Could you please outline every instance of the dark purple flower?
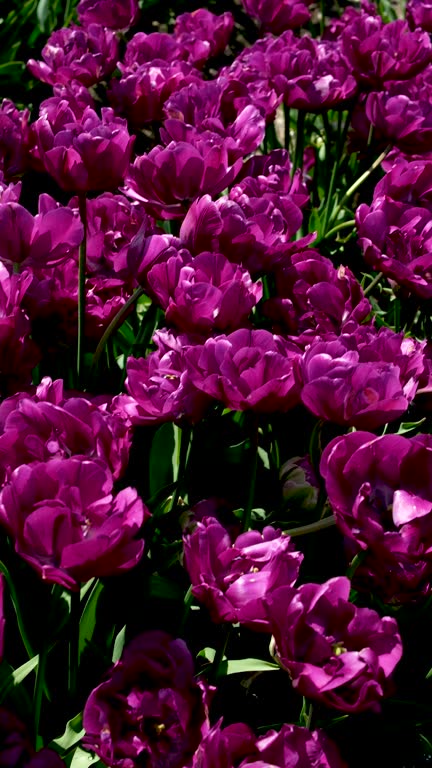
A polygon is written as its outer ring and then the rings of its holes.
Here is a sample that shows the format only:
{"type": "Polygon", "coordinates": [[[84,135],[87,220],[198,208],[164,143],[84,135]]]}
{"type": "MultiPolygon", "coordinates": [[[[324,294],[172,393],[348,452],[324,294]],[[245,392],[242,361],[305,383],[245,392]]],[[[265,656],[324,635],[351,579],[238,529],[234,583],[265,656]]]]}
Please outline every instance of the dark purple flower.
{"type": "Polygon", "coordinates": [[[276,149],[265,155],[254,155],[244,164],[241,172],[237,178],[235,186],[232,191],[233,195],[239,196],[238,190],[250,197],[260,197],[267,193],[278,193],[282,195],[288,195],[301,209],[310,202],[310,194],[299,170],[292,176],[292,164],[287,150],[281,149],[276,149]]]}
{"type": "Polygon", "coordinates": [[[187,59],[187,51],[184,50],[182,45],[170,34],[159,32],[155,32],[148,34],[141,32],[137,32],[128,42],[122,64],[123,71],[132,71],[146,63],[150,63],[155,60],[162,61],[166,63],[172,63],[176,61],[187,59]]]}
{"type": "Polygon", "coordinates": [[[44,580],[75,590],[90,578],[108,576],[124,572],[137,564],[143,554],[144,542],[134,538],[150,513],[139,498],[135,489],[127,487],[114,497],[112,493],[113,477],[104,461],[77,457],[19,466],[12,474],[9,482],[3,489],[0,496],[0,520],[13,539],[16,552],[34,568],[44,580]]]}
{"type": "Polygon", "coordinates": [[[259,21],[263,29],[277,35],[285,30],[299,28],[309,21],[311,15],[308,9],[309,0],[242,0],[243,7],[248,14],[259,21]]]}
{"type": "Polygon", "coordinates": [[[21,264],[34,267],[49,267],[58,265],[77,253],[77,249],[83,238],[83,226],[77,215],[70,208],[61,206],[47,194],[41,194],[38,203],[38,214],[34,217],[22,206],[16,202],[0,203],[0,227],[2,234],[0,241],[0,257],[3,263],[10,264],[21,264]]]}
{"type": "Polygon", "coordinates": [[[113,30],[123,30],[132,26],[137,22],[139,15],[139,11],[138,0],[80,0],[77,6],[77,12],[80,23],[84,26],[88,26],[94,24],[99,24],[113,30]]]}
{"type": "Polygon", "coordinates": [[[243,160],[239,159],[231,164],[229,160],[230,141],[214,134],[210,136],[191,136],[189,143],[183,141],[170,143],[167,147],[156,146],[148,154],[138,157],[130,168],[126,183],[126,192],[132,197],[142,202],[148,212],[158,218],[162,216],[167,219],[183,218],[185,210],[185,201],[191,201],[205,193],[212,195],[218,194],[233,181],[241,166],[243,160]]]}
{"type": "Polygon", "coordinates": [[[156,59],[150,62],[145,62],[136,68],[126,69],[120,65],[122,76],[119,80],[112,80],[109,92],[109,99],[116,112],[127,117],[130,127],[136,130],[153,121],[162,120],[164,104],[171,95],[191,83],[195,83],[201,81],[201,74],[190,64],[184,61],[166,62],[162,60],[156,59]]]}
{"type": "Polygon", "coordinates": [[[283,724],[279,732],[271,730],[256,741],[255,749],[256,753],[241,762],[239,768],[262,768],[266,767],[279,768],[346,768],[334,743],[330,741],[323,731],[315,731],[289,724],[283,724]]]}
{"type": "Polygon", "coordinates": [[[272,69],[271,64],[273,60],[269,54],[269,49],[272,45],[275,38],[268,36],[257,41],[250,47],[244,48],[229,67],[222,69],[220,75],[237,83],[242,83],[247,89],[251,103],[258,108],[265,118],[267,124],[274,121],[277,109],[282,101],[282,94],[276,92],[272,82],[272,69]]]}
{"type": "Polygon", "coordinates": [[[371,304],[364,296],[359,283],[350,270],[344,266],[334,267],[331,261],[316,251],[307,249],[296,253],[292,253],[286,264],[282,262],[275,271],[276,287],[277,296],[266,301],[263,306],[263,312],[273,320],[277,331],[290,334],[293,341],[302,345],[310,343],[317,334],[324,338],[326,334],[349,332],[365,321],[372,312],[371,304]]]}
{"type": "Polygon", "coordinates": [[[33,76],[53,86],[57,84],[67,84],[73,80],[77,80],[88,88],[103,79],[112,72],[115,68],[118,57],[118,44],[115,34],[102,25],[92,24],[85,29],[74,25],[67,28],[63,28],[52,33],[42,52],[43,61],[36,61],[31,59],[26,63],[33,76]]]}
{"type": "Polygon", "coordinates": [[[349,602],[350,582],[346,577],[338,577],[329,580],[322,585],[309,583],[296,588],[280,587],[266,597],[266,601],[271,630],[274,636],[276,657],[283,668],[288,671],[294,688],[302,695],[344,712],[351,713],[367,710],[380,711],[379,700],[391,691],[390,677],[402,654],[402,646],[396,620],[387,616],[381,618],[375,611],[368,608],[360,608],[349,602]]]}
{"type": "Polygon", "coordinates": [[[191,371],[187,356],[187,351],[191,343],[185,335],[176,336],[165,332],[157,332],[153,339],[159,349],[145,358],[127,358],[127,377],[125,385],[130,397],[120,395],[115,401],[119,414],[125,413],[132,423],[140,425],[155,424],[171,421],[179,424],[188,423],[195,423],[201,420],[211,401],[210,397],[195,387],[191,375],[191,371]]]}
{"type": "Polygon", "coordinates": [[[146,281],[150,291],[164,310],[167,322],[174,325],[181,331],[207,335],[214,329],[228,331],[247,325],[247,319],[250,313],[262,296],[262,286],[258,283],[253,283],[249,273],[237,265],[233,265],[221,254],[204,252],[194,258],[184,255],[173,256],[163,263],[158,263],[149,270],[146,281]]]}
{"type": "Polygon", "coordinates": [[[204,7],[191,12],[183,13],[177,17],[174,31],[174,35],[177,40],[188,53],[188,61],[196,66],[202,66],[209,58],[223,53],[234,28],[234,18],[230,12],[226,12],[220,15],[216,15],[204,7]]]}
{"type": "Polygon", "coordinates": [[[385,24],[379,15],[370,15],[363,13],[355,16],[347,25],[341,35],[343,53],[352,65],[356,77],[367,86],[379,89],[387,81],[408,79],[416,75],[428,65],[432,59],[432,45],[428,34],[419,30],[412,32],[406,21],[398,20],[385,24]]]}
{"type": "Polygon", "coordinates": [[[4,264],[0,263],[0,394],[4,397],[27,387],[31,384],[31,375],[33,369],[40,359],[40,355],[35,344],[30,338],[30,321],[21,306],[32,278],[27,271],[19,275],[15,274],[10,275],[4,264]]]}
{"type": "Polygon", "coordinates": [[[144,764],[148,768],[182,768],[190,763],[195,752],[208,728],[207,707],[206,698],[209,692],[195,680],[192,656],[183,640],[174,638],[161,631],[149,631],[135,638],[125,649],[120,660],[107,673],[103,682],[91,692],[84,709],[83,722],[85,730],[84,745],[96,753],[109,768],[134,768],[144,764]]]}
{"type": "Polygon", "coordinates": [[[356,586],[377,591],[388,602],[406,602],[432,592],[432,486],[431,482],[432,440],[430,435],[418,435],[412,438],[391,434],[378,437],[369,433],[358,431],[333,440],[324,450],[320,467],[337,524],[345,536],[350,559],[360,552],[365,553],[354,576],[356,586]]]}
{"type": "Polygon", "coordinates": [[[131,437],[127,422],[112,413],[110,399],[100,402],[82,397],[66,395],[63,390],[63,383],[60,379],[53,383],[48,379],[43,379],[33,396],[25,393],[3,400],[0,406],[0,468],[8,474],[22,464],[27,464],[37,461],[46,461],[78,455],[91,459],[96,458],[104,459],[116,479],[123,474],[127,466],[131,437]]]}
{"type": "Polygon", "coordinates": [[[0,109],[0,168],[7,180],[21,174],[27,169],[29,158],[28,159],[29,143],[29,129],[28,125],[29,117],[29,110],[20,111],[16,108],[13,102],[7,99],[3,99],[0,109]]]}
{"type": "Polygon", "coordinates": [[[227,336],[218,336],[207,340],[204,345],[189,348],[186,353],[187,360],[193,371],[190,375],[195,386],[212,397],[223,402],[225,406],[233,410],[252,410],[258,413],[286,412],[299,402],[300,388],[300,352],[298,347],[265,330],[254,330],[240,329],[227,336]]]}
{"type": "Polygon", "coordinates": [[[341,335],[333,340],[323,341],[318,337],[314,340],[304,354],[302,372],[304,385],[301,394],[302,401],[316,416],[340,424],[365,429],[375,429],[401,416],[407,409],[415,395],[420,377],[424,369],[423,351],[424,344],[395,333],[390,328],[382,328],[379,332],[360,326],[354,333],[341,335]]]}
{"type": "Polygon", "coordinates": [[[289,537],[269,526],[261,532],[251,530],[232,539],[227,530],[214,518],[206,517],[198,523],[192,533],[183,537],[185,565],[191,579],[193,595],[208,608],[212,621],[219,623],[223,622],[240,623],[258,631],[270,631],[263,601],[268,591],[284,584],[295,585],[303,556],[294,547],[289,537]]]}
{"type": "Polygon", "coordinates": [[[64,190],[76,192],[113,190],[121,184],[129,165],[134,138],[128,134],[126,121],[115,116],[111,109],[102,107],[102,119],[88,106],[78,120],[67,102],[61,101],[54,113],[43,113],[32,126],[38,154],[45,169],[64,190]]]}
{"type": "Polygon", "coordinates": [[[408,0],[406,7],[406,17],[411,29],[420,28],[424,31],[430,33],[432,32],[432,0],[408,0]]]}
{"type": "Polygon", "coordinates": [[[222,720],[219,720],[204,736],[193,758],[190,768],[234,768],[245,755],[256,754],[255,744],[256,738],[251,729],[243,723],[234,723],[222,729],[222,720]]]}
{"type": "Polygon", "coordinates": [[[43,749],[38,752],[36,752],[28,737],[25,726],[12,713],[7,710],[2,708],[0,711],[0,764],[1,768],[65,768],[65,764],[58,754],[50,749],[43,749]]]}
{"type": "Polygon", "coordinates": [[[402,160],[393,166],[383,179],[377,184],[371,205],[361,204],[356,211],[356,220],[360,242],[367,263],[400,285],[405,287],[419,297],[426,299],[432,297],[432,225],[431,221],[432,207],[431,191],[432,179],[432,161],[415,161],[408,163],[402,160]]]}

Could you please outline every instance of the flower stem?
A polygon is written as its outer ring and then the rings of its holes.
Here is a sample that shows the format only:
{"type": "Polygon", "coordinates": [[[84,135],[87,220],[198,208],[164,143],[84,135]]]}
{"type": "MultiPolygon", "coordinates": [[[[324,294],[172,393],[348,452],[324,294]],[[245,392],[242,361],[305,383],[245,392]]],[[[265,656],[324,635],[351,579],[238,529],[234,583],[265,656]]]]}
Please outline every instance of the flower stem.
{"type": "Polygon", "coordinates": [[[10,574],[5,564],[0,561],[0,572],[4,575],[16,616],[19,631],[21,638],[29,659],[32,659],[35,655],[26,631],[23,620],[16,591],[10,574]]]}
{"type": "Polygon", "coordinates": [[[381,164],[390,150],[391,146],[389,145],[376,159],[368,169],[351,185],[342,198],[339,204],[333,213],[329,223],[336,221],[338,215],[347,201],[357,190],[372,174],[381,164]]]}
{"type": "Polygon", "coordinates": [[[250,474],[249,472],[250,481],[248,495],[244,511],[243,523],[242,527],[244,532],[249,531],[251,519],[251,514],[253,507],[255,495],[257,469],[258,455],[258,416],[254,414],[251,438],[250,457],[250,474]]]}
{"type": "Polygon", "coordinates": [[[177,505],[184,486],[187,464],[191,443],[192,428],[186,425],[181,428],[176,427],[178,439],[177,447],[176,476],[175,478],[176,486],[172,499],[171,508],[171,512],[175,509],[177,505]]]}
{"type": "Polygon", "coordinates": [[[336,524],[336,520],[334,515],[332,515],[321,519],[313,523],[284,531],[285,535],[294,536],[305,535],[310,533],[314,533],[331,527],[336,524]]]}
{"type": "Polygon", "coordinates": [[[373,279],[369,285],[364,289],[363,293],[365,297],[369,294],[380,281],[383,276],[383,275],[380,271],[373,279]]]}
{"type": "Polygon", "coordinates": [[[111,321],[104,332],[98,344],[92,359],[92,367],[96,366],[109,339],[112,335],[122,323],[123,319],[128,312],[131,306],[136,303],[139,297],[144,294],[144,287],[139,286],[120,309],[111,321]]]}
{"type": "Polygon", "coordinates": [[[48,651],[48,646],[45,637],[39,657],[34,692],[34,724],[35,744],[36,752],[44,746],[42,737],[40,733],[40,720],[43,696],[45,685],[45,674],[48,651]]]}
{"type": "Polygon", "coordinates": [[[71,709],[74,705],[78,684],[79,647],[80,611],[80,591],[75,592],[71,592],[71,598],[69,624],[69,658],[68,681],[68,686],[71,709]]]}
{"type": "Polygon", "coordinates": [[[86,193],[81,193],[78,198],[79,202],[79,213],[84,230],[84,234],[79,251],[79,267],[78,290],[78,335],[77,358],[77,383],[79,388],[82,388],[83,382],[84,352],[85,330],[85,313],[86,295],[85,290],[86,268],[87,234],[87,206],[86,193]]]}
{"type": "Polygon", "coordinates": [[[351,220],[343,222],[334,227],[326,233],[320,240],[329,239],[340,231],[347,229],[352,229],[355,225],[355,220],[351,218],[351,220]]]}
{"type": "Polygon", "coordinates": [[[296,130],[295,150],[294,159],[292,170],[292,177],[294,177],[295,171],[298,169],[302,170],[303,168],[304,135],[305,123],[306,112],[303,110],[298,110],[296,130]]]}

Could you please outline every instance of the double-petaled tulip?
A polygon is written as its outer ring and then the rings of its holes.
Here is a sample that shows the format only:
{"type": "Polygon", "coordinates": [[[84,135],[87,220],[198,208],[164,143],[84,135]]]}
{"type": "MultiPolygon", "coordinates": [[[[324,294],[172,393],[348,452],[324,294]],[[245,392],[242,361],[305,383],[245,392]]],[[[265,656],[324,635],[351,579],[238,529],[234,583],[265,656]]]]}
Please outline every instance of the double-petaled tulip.
{"type": "Polygon", "coordinates": [[[138,19],[139,11],[138,0],[80,0],[77,6],[77,12],[80,23],[84,26],[87,27],[93,24],[99,24],[113,30],[124,30],[134,25],[138,19]]]}

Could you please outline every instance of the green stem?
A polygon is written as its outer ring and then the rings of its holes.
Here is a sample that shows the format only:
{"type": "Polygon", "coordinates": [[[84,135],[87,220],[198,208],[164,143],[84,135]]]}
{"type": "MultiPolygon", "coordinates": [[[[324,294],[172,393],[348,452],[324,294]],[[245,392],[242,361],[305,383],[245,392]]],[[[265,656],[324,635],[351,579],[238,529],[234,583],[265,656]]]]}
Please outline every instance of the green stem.
{"type": "Polygon", "coordinates": [[[259,428],[258,423],[258,416],[254,414],[253,419],[250,453],[250,481],[247,500],[244,511],[243,523],[242,527],[244,532],[249,531],[251,519],[251,514],[253,507],[255,495],[258,455],[258,432],[259,428]]]}
{"type": "Polygon", "coordinates": [[[355,227],[355,220],[353,219],[348,221],[343,222],[334,227],[326,233],[320,240],[329,239],[340,231],[346,229],[355,227]]]}
{"type": "Polygon", "coordinates": [[[366,171],[351,185],[342,198],[339,204],[331,217],[330,223],[334,222],[347,201],[357,190],[372,174],[381,164],[390,150],[391,146],[389,145],[378,157],[366,171]]]}
{"type": "Polygon", "coordinates": [[[69,697],[72,709],[75,702],[78,685],[79,646],[79,640],[80,618],[81,611],[80,604],[80,591],[75,592],[71,592],[71,598],[69,624],[69,656],[68,685],[69,697]]]}
{"type": "Polygon", "coordinates": [[[284,119],[284,137],[285,149],[289,152],[290,146],[290,109],[285,103],[283,107],[284,119]]]}
{"type": "Polygon", "coordinates": [[[0,561],[0,572],[4,575],[16,616],[18,628],[21,636],[22,641],[28,656],[30,660],[36,655],[29,640],[24,624],[16,590],[9,572],[5,564],[0,561]]]}
{"type": "Polygon", "coordinates": [[[289,536],[293,537],[294,536],[304,535],[317,532],[326,529],[335,525],[336,524],[336,520],[334,515],[332,515],[321,519],[313,523],[295,528],[287,530],[284,533],[289,536]]]}
{"type": "Polygon", "coordinates": [[[181,428],[176,427],[178,436],[177,468],[176,487],[173,495],[170,509],[172,511],[176,508],[185,483],[185,478],[191,442],[192,428],[187,425],[181,428]]]}
{"type": "Polygon", "coordinates": [[[212,681],[216,682],[219,676],[220,668],[224,658],[231,633],[232,629],[231,625],[226,625],[222,627],[223,635],[222,642],[219,643],[216,649],[214,659],[212,663],[211,673],[211,677],[212,681]]]}
{"type": "Polygon", "coordinates": [[[305,122],[306,112],[303,110],[299,110],[297,118],[296,134],[295,145],[295,152],[292,173],[293,178],[297,169],[302,170],[303,166],[304,135],[305,126],[305,122]]]}
{"type": "Polygon", "coordinates": [[[43,696],[45,685],[45,673],[48,654],[48,646],[45,637],[44,639],[42,649],[39,655],[39,660],[36,677],[34,692],[34,724],[35,744],[36,752],[44,746],[43,739],[40,733],[40,720],[43,696]]]}
{"type": "Polygon", "coordinates": [[[367,554],[367,550],[363,550],[356,554],[352,561],[351,561],[346,573],[347,578],[351,580],[353,577],[357,569],[361,564],[364,560],[367,554]]]}
{"type": "Polygon", "coordinates": [[[144,294],[144,287],[139,286],[120,309],[111,321],[102,336],[98,344],[92,359],[92,367],[96,366],[109,339],[121,324],[125,316],[128,312],[131,306],[136,303],[139,297],[144,294]]]}
{"type": "Polygon", "coordinates": [[[375,286],[379,283],[383,276],[381,272],[376,275],[368,286],[364,289],[363,293],[365,297],[373,290],[375,286]]]}
{"type": "Polygon", "coordinates": [[[86,294],[85,290],[86,270],[87,232],[87,206],[86,193],[80,193],[78,198],[79,204],[79,212],[84,231],[83,239],[79,249],[79,266],[78,289],[78,334],[77,357],[77,384],[80,389],[83,385],[84,346],[85,338],[85,316],[86,294]]]}

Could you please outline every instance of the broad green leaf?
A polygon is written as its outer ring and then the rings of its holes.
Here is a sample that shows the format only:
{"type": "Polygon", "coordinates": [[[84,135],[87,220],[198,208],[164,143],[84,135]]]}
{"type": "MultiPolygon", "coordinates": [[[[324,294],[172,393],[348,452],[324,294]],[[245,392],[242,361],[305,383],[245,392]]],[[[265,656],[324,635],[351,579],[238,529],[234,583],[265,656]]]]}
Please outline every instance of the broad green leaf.
{"type": "Polygon", "coordinates": [[[159,490],[173,482],[173,474],[172,459],[175,448],[174,431],[174,426],[170,423],[164,423],[157,431],[153,439],[150,454],[149,472],[150,492],[150,496],[154,496],[159,490]]]}
{"type": "Polygon", "coordinates": [[[78,746],[73,755],[72,759],[70,763],[70,768],[86,768],[93,765],[102,767],[104,764],[99,760],[98,756],[84,750],[78,746]]]}
{"type": "Polygon", "coordinates": [[[16,669],[14,669],[4,660],[0,665],[0,703],[2,703],[13,689],[21,684],[34,669],[38,666],[39,660],[39,655],[36,655],[16,669]]]}
{"type": "MultiPolygon", "coordinates": [[[[251,658],[228,660],[224,657],[221,663],[219,672],[220,676],[242,673],[253,673],[280,670],[279,665],[261,659],[251,658]]],[[[208,662],[213,663],[215,656],[215,648],[206,647],[197,654],[198,658],[205,658],[208,662]]]]}
{"type": "Polygon", "coordinates": [[[67,752],[81,740],[85,732],[82,725],[82,713],[80,713],[67,722],[64,734],[51,742],[49,746],[61,754],[63,754],[67,752]]]}
{"type": "Polygon", "coordinates": [[[45,32],[47,28],[47,23],[49,19],[50,11],[50,0],[39,0],[36,13],[39,25],[42,32],[45,32]]]}
{"type": "Polygon", "coordinates": [[[103,583],[97,580],[93,587],[82,614],[80,622],[79,637],[79,655],[80,657],[86,647],[87,643],[92,639],[96,623],[96,616],[98,601],[104,588],[103,583]]]}

